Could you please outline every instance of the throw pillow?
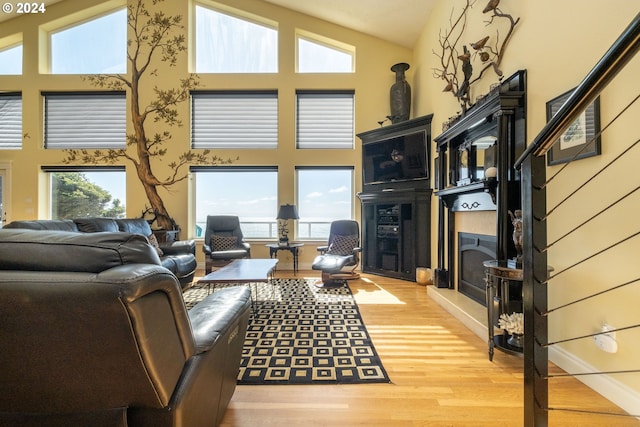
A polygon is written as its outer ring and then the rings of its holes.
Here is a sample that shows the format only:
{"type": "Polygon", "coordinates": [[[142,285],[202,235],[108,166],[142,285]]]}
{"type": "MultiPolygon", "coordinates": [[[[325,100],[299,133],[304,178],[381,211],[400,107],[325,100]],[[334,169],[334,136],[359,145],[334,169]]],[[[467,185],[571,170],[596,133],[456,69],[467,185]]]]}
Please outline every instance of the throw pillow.
{"type": "Polygon", "coordinates": [[[237,236],[223,236],[213,234],[211,240],[211,246],[213,251],[223,251],[232,250],[237,247],[237,236]]]}
{"type": "Polygon", "coordinates": [[[353,253],[353,249],[358,246],[358,235],[335,235],[327,251],[328,254],[339,255],[350,255],[353,253]]]}
{"type": "Polygon", "coordinates": [[[158,254],[158,256],[162,256],[165,254],[164,253],[160,247],[156,237],[154,234],[152,234],[147,237],[149,241],[149,242],[156,250],[158,254]]]}

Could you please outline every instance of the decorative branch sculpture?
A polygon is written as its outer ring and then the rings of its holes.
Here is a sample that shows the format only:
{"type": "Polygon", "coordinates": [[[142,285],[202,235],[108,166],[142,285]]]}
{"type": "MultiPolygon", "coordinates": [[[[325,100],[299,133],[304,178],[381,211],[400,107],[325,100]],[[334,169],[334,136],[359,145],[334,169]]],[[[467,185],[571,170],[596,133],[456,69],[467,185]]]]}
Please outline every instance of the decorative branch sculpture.
{"type": "Polygon", "coordinates": [[[483,13],[493,12],[490,19],[486,22],[487,26],[491,25],[496,17],[501,18],[506,18],[509,22],[510,26],[506,36],[501,45],[498,48],[499,40],[499,31],[496,29],[496,41],[494,46],[486,45],[487,41],[489,40],[489,36],[476,42],[471,44],[472,48],[479,54],[481,60],[485,65],[474,79],[469,83],[471,84],[480,79],[487,69],[492,68],[499,77],[504,76],[499,67],[504,55],[506,47],[520,18],[514,19],[512,15],[504,13],[498,8],[500,0],[490,0],[483,10],[483,13]]]}
{"type": "MultiPolygon", "coordinates": [[[[433,51],[434,55],[439,56],[441,68],[437,68],[433,70],[434,77],[444,80],[447,84],[442,91],[451,92],[460,100],[466,98],[468,91],[463,89],[463,83],[459,81],[458,71],[461,66],[461,62],[466,59],[469,67],[470,65],[470,57],[468,58],[459,52],[457,47],[466,29],[467,17],[467,13],[475,1],[465,0],[466,3],[459,15],[454,20],[453,9],[449,18],[450,24],[449,30],[440,30],[439,37],[439,52],[433,51]]],[[[464,108],[467,102],[461,100],[461,104],[464,108]]]]}
{"type": "Polygon", "coordinates": [[[508,20],[510,25],[507,34],[501,44],[499,39],[500,33],[496,30],[495,44],[490,44],[490,36],[486,36],[469,45],[474,51],[472,55],[464,44],[460,53],[458,45],[466,29],[468,11],[475,5],[475,0],[465,0],[465,4],[457,18],[453,19],[453,9],[450,19],[450,30],[440,31],[439,40],[440,50],[432,52],[440,58],[441,67],[433,70],[434,77],[445,80],[447,84],[442,91],[450,91],[456,97],[464,112],[472,105],[469,91],[472,84],[481,79],[487,69],[491,68],[501,78],[503,74],[499,67],[503,58],[506,47],[520,18],[515,19],[509,14],[502,12],[498,7],[501,0],[489,0],[482,13],[492,13],[486,26],[493,24],[495,18],[504,18],[508,20]],[[476,76],[472,78],[473,70],[472,62],[477,56],[480,60],[482,67],[476,76]],[[462,70],[462,81],[459,75],[462,70]]]}
{"type": "MultiPolygon", "coordinates": [[[[157,59],[171,67],[176,65],[178,54],[186,50],[182,21],[182,16],[167,16],[160,10],[152,14],[146,7],[143,0],[138,0],[128,6],[127,22],[132,39],[128,40],[127,60],[131,70],[129,75],[92,75],[83,77],[95,87],[112,90],[127,90],[130,97],[130,114],[134,132],[127,136],[127,148],[90,151],[69,149],[65,151],[64,163],[69,164],[99,164],[104,163],[113,164],[125,161],[131,162],[135,168],[159,227],[172,230],[176,225],[158,192],[159,187],[167,189],[173,185],[185,180],[188,176],[187,166],[191,164],[202,164],[213,165],[231,163],[231,159],[223,159],[207,150],[199,152],[189,150],[179,155],[177,159],[167,164],[171,171],[168,176],[162,179],[155,174],[152,167],[152,159],[157,158],[161,160],[167,153],[167,149],[162,146],[172,138],[168,129],[149,138],[146,125],[150,122],[164,122],[168,127],[182,126],[176,106],[189,99],[189,91],[199,85],[198,77],[194,75],[181,79],[177,88],[163,89],[154,86],[155,97],[145,107],[141,106],[140,91],[147,76],[157,76],[157,70],[151,68],[153,60],[157,59]]],[[[164,0],[153,0],[154,6],[164,0]]]]}

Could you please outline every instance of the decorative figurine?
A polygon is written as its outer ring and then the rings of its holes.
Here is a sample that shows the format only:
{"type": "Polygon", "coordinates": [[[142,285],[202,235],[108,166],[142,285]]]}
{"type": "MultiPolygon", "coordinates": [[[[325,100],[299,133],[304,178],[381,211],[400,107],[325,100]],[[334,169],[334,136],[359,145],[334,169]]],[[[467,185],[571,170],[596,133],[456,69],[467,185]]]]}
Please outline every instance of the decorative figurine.
{"type": "Polygon", "coordinates": [[[516,265],[519,269],[522,265],[523,239],[522,210],[515,210],[515,212],[508,211],[514,229],[513,232],[513,239],[515,246],[517,254],[516,261],[516,265]]]}

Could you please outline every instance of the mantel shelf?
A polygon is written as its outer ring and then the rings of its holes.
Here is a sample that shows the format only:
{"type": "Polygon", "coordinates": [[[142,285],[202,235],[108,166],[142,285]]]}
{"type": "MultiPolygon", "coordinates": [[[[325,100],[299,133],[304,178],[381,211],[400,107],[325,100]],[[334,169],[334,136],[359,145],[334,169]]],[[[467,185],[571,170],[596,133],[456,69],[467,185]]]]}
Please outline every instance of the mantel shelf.
{"type": "Polygon", "coordinates": [[[495,203],[497,184],[497,180],[493,179],[455,187],[451,187],[437,191],[435,195],[443,200],[446,206],[454,211],[471,210],[495,210],[495,203]],[[491,199],[489,202],[487,195],[491,199]]]}
{"type": "Polygon", "coordinates": [[[490,188],[495,188],[497,180],[490,181],[481,181],[471,184],[453,187],[450,187],[436,191],[435,195],[439,197],[448,197],[466,193],[483,192],[490,191],[490,188]]]}

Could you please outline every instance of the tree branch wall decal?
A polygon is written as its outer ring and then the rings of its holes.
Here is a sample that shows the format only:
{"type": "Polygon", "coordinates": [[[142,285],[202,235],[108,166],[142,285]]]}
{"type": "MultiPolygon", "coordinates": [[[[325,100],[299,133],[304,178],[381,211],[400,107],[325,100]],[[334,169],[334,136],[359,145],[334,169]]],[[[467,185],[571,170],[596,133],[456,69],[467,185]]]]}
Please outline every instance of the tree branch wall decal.
{"type": "MultiPolygon", "coordinates": [[[[154,159],[160,160],[167,155],[166,143],[171,140],[171,132],[167,130],[150,134],[148,127],[150,123],[162,122],[169,128],[182,125],[176,106],[188,100],[191,90],[199,86],[198,76],[194,74],[179,80],[177,87],[167,88],[153,87],[154,98],[146,105],[142,105],[140,93],[143,86],[149,86],[149,80],[158,75],[158,70],[152,68],[153,60],[158,59],[172,68],[176,65],[179,54],[187,50],[181,15],[168,16],[157,6],[152,13],[146,6],[143,0],[137,0],[128,6],[127,23],[129,30],[127,57],[129,68],[127,75],[115,74],[102,74],[82,77],[95,87],[108,90],[126,90],[130,104],[129,115],[133,130],[127,137],[127,148],[89,151],[72,149],[65,150],[64,164],[115,164],[124,161],[133,164],[155,217],[158,227],[165,229],[174,229],[176,225],[158,192],[159,188],[168,188],[188,178],[188,165],[215,165],[231,163],[232,159],[223,159],[207,150],[196,151],[189,149],[167,164],[171,171],[168,176],[160,177],[153,170],[154,159]]],[[[152,0],[155,7],[164,0],[152,0]]]]}

